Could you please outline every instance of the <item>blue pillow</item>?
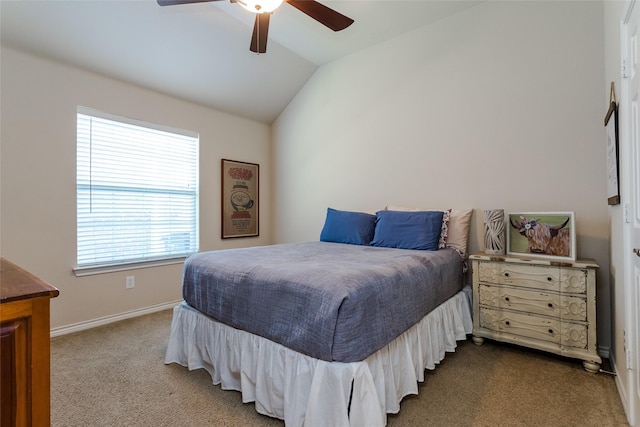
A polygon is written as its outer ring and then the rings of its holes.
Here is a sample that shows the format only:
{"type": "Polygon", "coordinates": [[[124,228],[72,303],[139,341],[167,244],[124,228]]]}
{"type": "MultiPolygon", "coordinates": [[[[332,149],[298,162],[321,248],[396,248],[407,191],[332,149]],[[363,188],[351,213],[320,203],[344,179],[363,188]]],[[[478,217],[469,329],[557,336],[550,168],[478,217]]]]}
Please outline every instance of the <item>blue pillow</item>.
{"type": "Polygon", "coordinates": [[[373,238],[377,216],[361,212],[340,211],[328,207],[325,223],[320,236],[320,241],[343,243],[361,245],[369,245],[373,238]]]}
{"type": "Polygon", "coordinates": [[[429,250],[437,250],[441,232],[443,212],[437,211],[385,211],[377,211],[377,221],[373,240],[370,245],[375,246],[406,249],[429,250]]]}

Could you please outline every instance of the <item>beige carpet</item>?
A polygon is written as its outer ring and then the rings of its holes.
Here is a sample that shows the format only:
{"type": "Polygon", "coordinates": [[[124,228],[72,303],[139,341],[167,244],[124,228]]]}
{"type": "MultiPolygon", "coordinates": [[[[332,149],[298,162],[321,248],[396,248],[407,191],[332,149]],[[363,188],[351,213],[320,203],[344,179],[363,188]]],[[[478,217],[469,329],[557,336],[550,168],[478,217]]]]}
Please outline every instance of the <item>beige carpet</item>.
{"type": "MultiPolygon", "coordinates": [[[[53,339],[51,344],[52,360],[52,426],[64,427],[83,426],[239,426],[282,426],[284,422],[257,414],[253,404],[242,404],[240,392],[222,390],[212,384],[209,375],[203,370],[190,372],[179,365],[164,365],[163,360],[169,333],[172,312],[169,310],[53,339]]],[[[389,416],[388,426],[627,426],[626,420],[613,377],[605,374],[590,374],[583,370],[581,362],[488,341],[482,346],[476,346],[470,340],[463,342],[433,371],[427,371],[426,380],[419,387],[419,395],[405,397],[399,414],[389,416]]]]}

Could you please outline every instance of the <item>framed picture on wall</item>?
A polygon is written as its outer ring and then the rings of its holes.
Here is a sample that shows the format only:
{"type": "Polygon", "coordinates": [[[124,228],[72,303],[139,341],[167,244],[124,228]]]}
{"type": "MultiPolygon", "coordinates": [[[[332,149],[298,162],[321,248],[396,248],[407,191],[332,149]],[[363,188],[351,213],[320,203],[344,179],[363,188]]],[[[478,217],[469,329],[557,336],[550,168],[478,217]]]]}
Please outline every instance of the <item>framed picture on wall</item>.
{"type": "Polygon", "coordinates": [[[574,212],[517,212],[508,214],[507,253],[513,255],[559,260],[576,261],[576,241],[574,212]]]}
{"type": "Polygon", "coordinates": [[[620,203],[619,186],[619,152],[618,129],[618,109],[615,97],[614,85],[612,82],[611,87],[611,96],[610,105],[605,117],[604,122],[606,130],[607,146],[607,191],[608,205],[615,205],[620,203]]]}
{"type": "Polygon", "coordinates": [[[221,163],[222,175],[221,179],[222,187],[222,198],[221,202],[222,210],[222,238],[250,237],[259,236],[259,164],[222,159],[221,163]]]}

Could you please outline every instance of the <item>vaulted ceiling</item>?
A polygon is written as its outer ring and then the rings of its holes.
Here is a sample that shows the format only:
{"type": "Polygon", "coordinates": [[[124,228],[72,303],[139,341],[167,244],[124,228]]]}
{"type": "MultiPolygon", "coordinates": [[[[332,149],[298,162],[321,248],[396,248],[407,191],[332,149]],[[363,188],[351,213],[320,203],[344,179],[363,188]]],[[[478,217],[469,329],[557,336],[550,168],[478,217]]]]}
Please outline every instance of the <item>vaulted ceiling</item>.
{"type": "Polygon", "coordinates": [[[318,67],[406,32],[433,22],[477,4],[479,0],[464,1],[398,0],[319,0],[324,4],[355,20],[354,24],[341,32],[334,32],[287,4],[283,4],[271,15],[267,53],[258,55],[249,51],[254,15],[234,3],[224,1],[160,7],[155,0],[14,1],[2,0],[0,4],[0,40],[3,45],[22,50],[234,114],[271,124],[318,67]]]}

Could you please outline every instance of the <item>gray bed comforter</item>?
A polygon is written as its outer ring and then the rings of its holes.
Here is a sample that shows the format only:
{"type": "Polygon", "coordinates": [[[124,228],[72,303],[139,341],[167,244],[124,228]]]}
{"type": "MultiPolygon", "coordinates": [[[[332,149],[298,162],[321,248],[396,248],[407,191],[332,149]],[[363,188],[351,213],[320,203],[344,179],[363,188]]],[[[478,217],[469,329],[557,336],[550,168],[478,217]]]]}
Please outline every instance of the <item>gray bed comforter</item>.
{"type": "Polygon", "coordinates": [[[323,242],[308,242],[205,252],[192,255],[185,262],[183,278],[183,297],[188,304],[218,321],[271,340],[306,355],[328,361],[348,362],[361,361],[387,344],[461,289],[463,284],[462,261],[455,249],[428,251],[396,249],[323,242]]]}

